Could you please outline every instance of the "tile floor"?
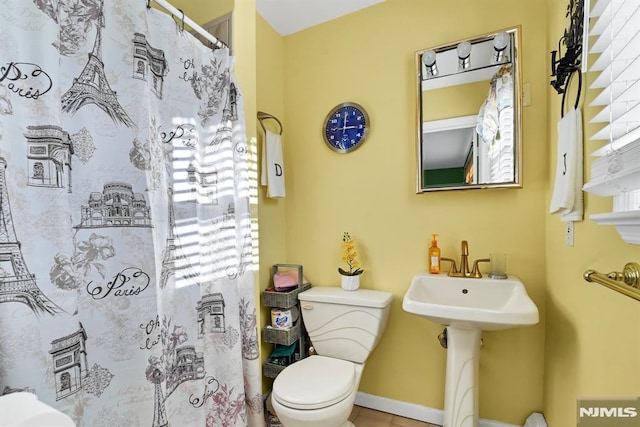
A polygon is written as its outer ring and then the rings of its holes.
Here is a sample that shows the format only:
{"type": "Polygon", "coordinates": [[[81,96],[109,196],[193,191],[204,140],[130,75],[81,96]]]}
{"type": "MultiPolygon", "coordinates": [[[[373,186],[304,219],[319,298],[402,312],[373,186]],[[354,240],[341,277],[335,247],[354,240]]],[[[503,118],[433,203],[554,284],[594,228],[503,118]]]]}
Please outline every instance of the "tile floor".
{"type": "Polygon", "coordinates": [[[436,425],[418,421],[383,412],[378,411],[363,407],[358,406],[354,406],[353,410],[349,419],[354,423],[356,427],[441,427],[436,425]]]}

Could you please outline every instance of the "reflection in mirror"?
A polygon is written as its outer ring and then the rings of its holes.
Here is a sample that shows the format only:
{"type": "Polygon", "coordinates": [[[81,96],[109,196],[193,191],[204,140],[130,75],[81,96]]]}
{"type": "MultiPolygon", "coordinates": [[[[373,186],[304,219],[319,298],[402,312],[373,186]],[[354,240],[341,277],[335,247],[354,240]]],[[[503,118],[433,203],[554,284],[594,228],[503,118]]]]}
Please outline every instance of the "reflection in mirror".
{"type": "Polygon", "coordinates": [[[520,166],[521,155],[520,140],[520,93],[519,40],[518,27],[416,52],[416,68],[418,80],[418,168],[417,179],[419,192],[459,189],[505,187],[521,187],[520,166]]]}

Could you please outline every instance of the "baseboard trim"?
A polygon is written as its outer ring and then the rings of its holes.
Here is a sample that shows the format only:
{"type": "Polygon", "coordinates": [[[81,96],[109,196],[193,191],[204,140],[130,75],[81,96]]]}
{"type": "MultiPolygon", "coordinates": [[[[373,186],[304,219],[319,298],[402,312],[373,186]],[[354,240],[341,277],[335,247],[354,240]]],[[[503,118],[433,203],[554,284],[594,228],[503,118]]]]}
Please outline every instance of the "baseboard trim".
{"type": "MultiPolygon", "coordinates": [[[[377,396],[361,392],[357,392],[355,404],[364,407],[393,414],[404,417],[442,426],[444,418],[444,411],[440,409],[436,409],[417,404],[405,402],[377,396]]],[[[480,427],[520,427],[512,424],[508,424],[496,421],[480,419],[480,427]]]]}

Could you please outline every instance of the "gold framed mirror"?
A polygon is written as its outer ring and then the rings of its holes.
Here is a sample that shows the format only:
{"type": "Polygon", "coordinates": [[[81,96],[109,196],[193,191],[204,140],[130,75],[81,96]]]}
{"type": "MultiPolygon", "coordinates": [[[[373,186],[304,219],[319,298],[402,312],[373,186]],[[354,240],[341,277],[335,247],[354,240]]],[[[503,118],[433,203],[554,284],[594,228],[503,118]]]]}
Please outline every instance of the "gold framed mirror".
{"type": "Polygon", "coordinates": [[[521,127],[521,102],[520,27],[514,27],[422,50],[415,52],[415,64],[417,83],[417,193],[447,190],[494,188],[522,188],[521,170],[522,154],[521,127]]]}

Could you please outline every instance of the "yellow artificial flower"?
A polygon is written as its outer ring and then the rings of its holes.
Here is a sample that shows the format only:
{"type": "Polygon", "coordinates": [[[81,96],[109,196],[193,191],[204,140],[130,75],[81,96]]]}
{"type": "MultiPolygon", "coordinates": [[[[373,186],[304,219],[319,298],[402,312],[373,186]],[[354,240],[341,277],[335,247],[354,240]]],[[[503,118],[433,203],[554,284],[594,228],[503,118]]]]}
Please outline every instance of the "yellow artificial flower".
{"type": "Polygon", "coordinates": [[[355,241],[353,240],[348,232],[344,232],[343,239],[343,243],[341,243],[342,250],[343,252],[342,261],[346,263],[348,267],[348,271],[341,268],[337,270],[343,275],[348,275],[352,276],[361,274],[363,271],[359,262],[357,258],[358,254],[355,248],[355,241]]]}

